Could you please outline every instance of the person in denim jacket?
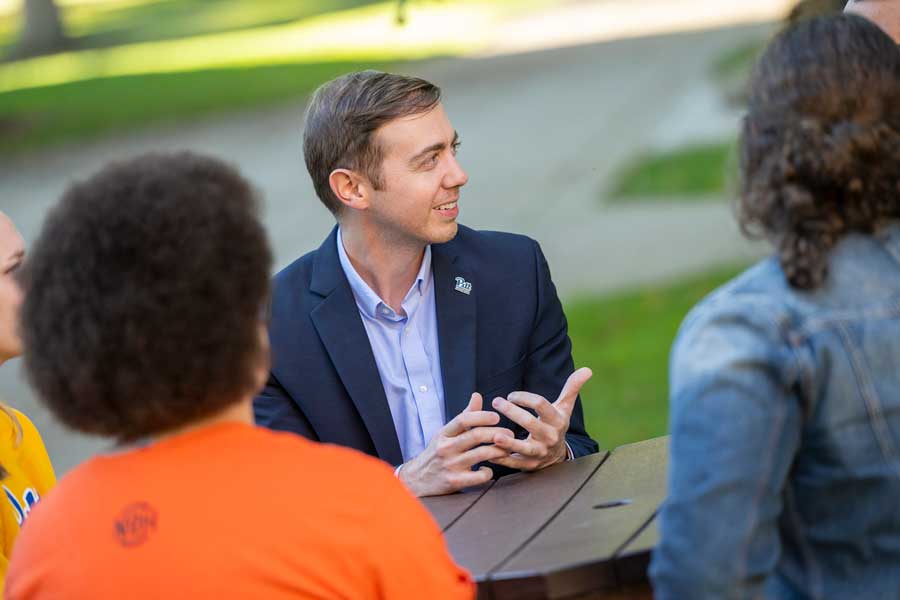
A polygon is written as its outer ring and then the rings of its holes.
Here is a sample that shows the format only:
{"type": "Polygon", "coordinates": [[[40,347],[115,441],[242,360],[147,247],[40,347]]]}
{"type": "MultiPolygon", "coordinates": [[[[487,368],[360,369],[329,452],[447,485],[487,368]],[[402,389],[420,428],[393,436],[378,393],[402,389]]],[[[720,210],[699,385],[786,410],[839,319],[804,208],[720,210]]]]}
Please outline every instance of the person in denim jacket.
{"type": "Polygon", "coordinates": [[[774,256],[749,269],[701,302],[685,319],[672,350],[670,370],[671,460],[668,497],[660,514],[661,541],[654,554],[650,571],[657,599],[900,599],[900,53],[891,38],[859,16],[845,15],[811,20],[777,36],[754,70],[748,114],[742,128],[739,218],[745,232],[767,238],[775,248],[774,256]]]}

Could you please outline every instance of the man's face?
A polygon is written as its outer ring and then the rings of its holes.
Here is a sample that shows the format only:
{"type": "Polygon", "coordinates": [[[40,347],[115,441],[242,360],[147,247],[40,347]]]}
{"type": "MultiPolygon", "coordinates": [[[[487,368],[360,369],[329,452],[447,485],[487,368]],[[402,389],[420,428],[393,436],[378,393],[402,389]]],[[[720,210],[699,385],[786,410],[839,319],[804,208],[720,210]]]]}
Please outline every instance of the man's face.
{"type": "Polygon", "coordinates": [[[385,237],[403,243],[442,243],[452,239],[457,231],[459,189],[467,182],[468,178],[456,159],[458,136],[449,121],[442,105],[438,105],[429,112],[400,118],[381,127],[376,133],[375,143],[379,144],[383,154],[381,169],[381,190],[374,190],[368,213],[385,237]]]}

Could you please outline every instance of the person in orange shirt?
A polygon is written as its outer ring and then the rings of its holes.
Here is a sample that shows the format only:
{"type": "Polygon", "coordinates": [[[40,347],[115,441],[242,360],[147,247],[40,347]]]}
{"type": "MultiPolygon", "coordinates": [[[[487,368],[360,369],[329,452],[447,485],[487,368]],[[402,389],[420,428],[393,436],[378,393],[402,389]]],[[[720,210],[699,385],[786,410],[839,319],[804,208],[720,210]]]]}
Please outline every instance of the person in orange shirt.
{"type": "Polygon", "coordinates": [[[149,155],[112,165],[70,188],[48,217],[23,274],[25,297],[21,315],[26,370],[41,399],[62,422],[79,431],[117,438],[120,446],[75,468],[35,509],[13,552],[5,594],[8,600],[74,598],[133,600],[168,598],[472,599],[475,589],[469,575],[452,561],[435,521],[383,463],[360,453],[253,426],[251,398],[266,380],[269,364],[265,322],[271,255],[250,185],[233,169],[214,159],[182,153],[149,155]]]}
{"type": "MultiPolygon", "coordinates": [[[[55,483],[55,475],[48,455],[38,431],[26,416],[5,404],[0,403],[0,484],[2,488],[0,502],[0,589],[2,587],[13,545],[32,508],[55,483]]],[[[12,222],[4,213],[0,212],[0,365],[20,355],[22,347],[17,324],[22,295],[17,279],[17,274],[23,262],[25,253],[23,240],[12,222]]]]}

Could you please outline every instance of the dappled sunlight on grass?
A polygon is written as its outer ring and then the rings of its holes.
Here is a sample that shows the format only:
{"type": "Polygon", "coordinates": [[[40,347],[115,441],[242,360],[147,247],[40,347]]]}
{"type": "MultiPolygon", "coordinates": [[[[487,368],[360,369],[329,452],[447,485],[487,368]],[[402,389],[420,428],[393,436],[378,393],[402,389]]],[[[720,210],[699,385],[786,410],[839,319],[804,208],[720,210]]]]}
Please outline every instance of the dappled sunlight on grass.
{"type": "MultiPolygon", "coordinates": [[[[54,86],[25,89],[0,95],[0,114],[10,119],[5,130],[0,120],[0,154],[13,153],[68,140],[88,138],[111,131],[154,124],[164,120],[178,119],[283,101],[307,94],[323,82],[347,72],[368,68],[385,69],[389,65],[368,61],[363,63],[351,62],[332,62],[202,70],[176,73],[147,74],[93,79],[54,86]]],[[[393,68],[402,68],[402,64],[392,63],[393,68]]],[[[300,114],[297,110],[296,119],[299,126],[300,114]]]]}
{"type": "MultiPolygon", "coordinates": [[[[395,2],[386,2],[309,18],[292,23],[174,40],[141,43],[113,48],[71,52],[12,63],[0,67],[0,92],[65,83],[93,78],[171,72],[181,72],[213,68],[343,60],[403,60],[458,53],[477,48],[486,41],[493,21],[510,11],[510,3],[455,0],[451,2],[418,2],[410,12],[410,20],[404,28],[395,24],[395,2]]],[[[517,10],[547,4],[549,0],[530,0],[514,3],[517,10]]]]}

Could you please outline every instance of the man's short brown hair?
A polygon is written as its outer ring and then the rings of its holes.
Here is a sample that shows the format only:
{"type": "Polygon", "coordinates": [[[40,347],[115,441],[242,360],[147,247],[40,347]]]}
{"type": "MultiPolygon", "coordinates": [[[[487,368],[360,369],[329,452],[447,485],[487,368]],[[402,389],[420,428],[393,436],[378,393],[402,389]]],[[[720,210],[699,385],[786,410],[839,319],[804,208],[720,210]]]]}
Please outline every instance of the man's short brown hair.
{"type": "Polygon", "coordinates": [[[43,401],[63,423],[82,432],[108,436],[127,441],[168,431],[216,413],[255,391],[267,349],[260,335],[260,325],[267,301],[272,258],[251,185],[235,170],[218,160],[189,153],[147,155],[108,166],[89,178],[71,186],[48,216],[21,274],[25,293],[21,319],[26,371],[43,401]]]}
{"type": "Polygon", "coordinates": [[[330,189],[329,178],[334,169],[343,168],[363,173],[377,190],[383,186],[380,170],[384,152],[374,140],[374,133],[382,126],[399,118],[428,112],[440,102],[441,91],[436,85],[419,78],[369,70],[344,75],[323,85],[314,93],[306,113],[304,137],[304,158],[318,197],[333,214],[338,215],[341,204],[330,189]]]}

